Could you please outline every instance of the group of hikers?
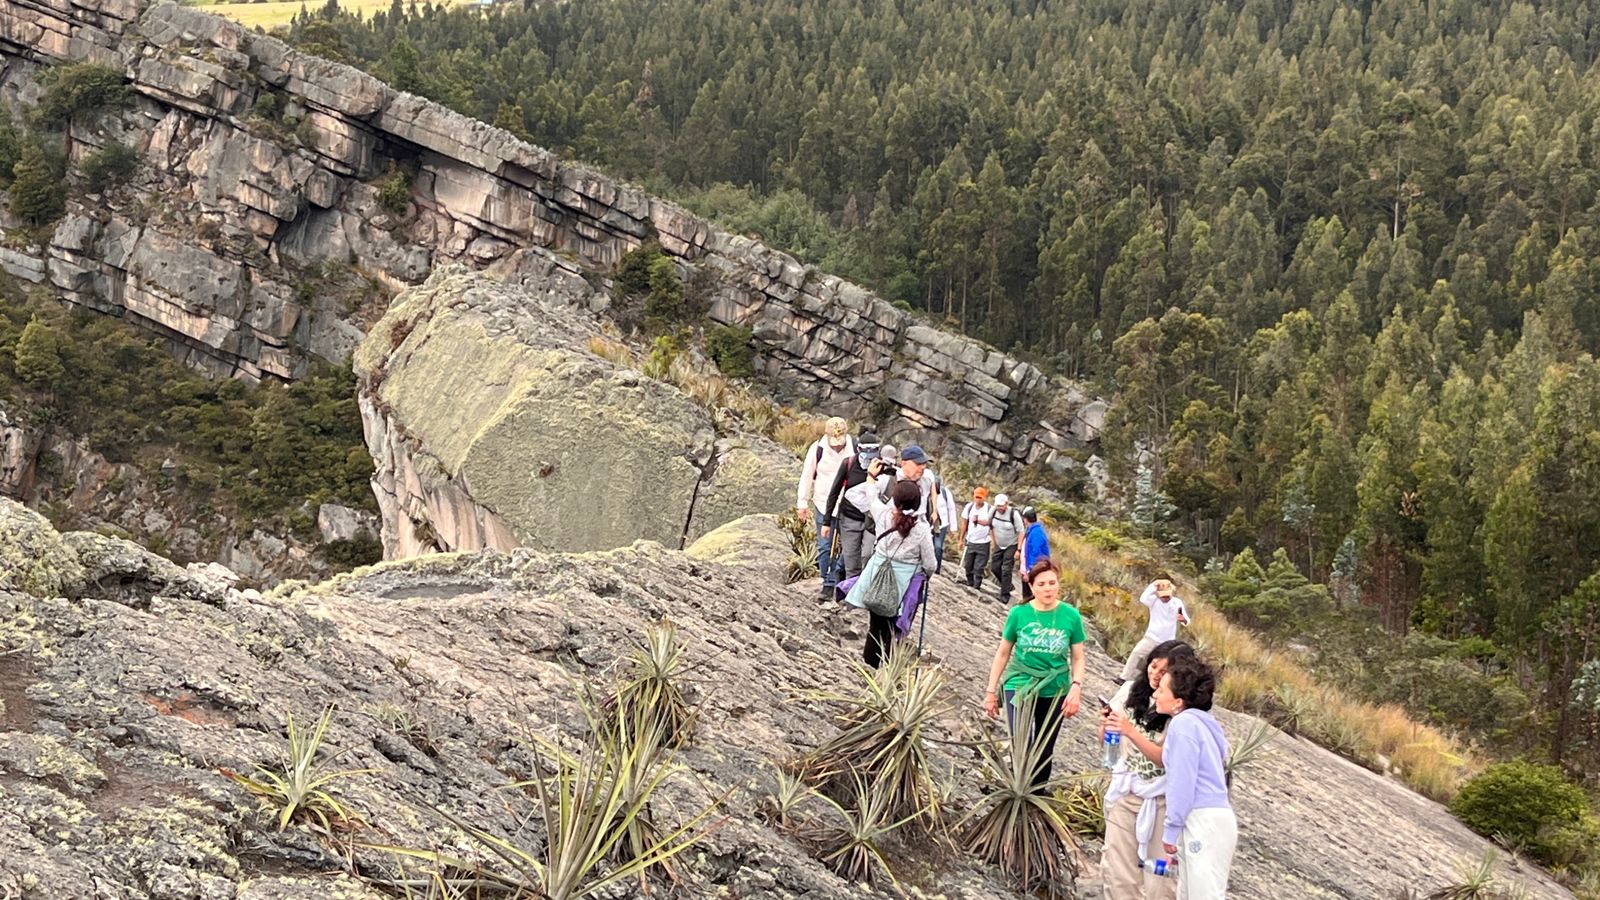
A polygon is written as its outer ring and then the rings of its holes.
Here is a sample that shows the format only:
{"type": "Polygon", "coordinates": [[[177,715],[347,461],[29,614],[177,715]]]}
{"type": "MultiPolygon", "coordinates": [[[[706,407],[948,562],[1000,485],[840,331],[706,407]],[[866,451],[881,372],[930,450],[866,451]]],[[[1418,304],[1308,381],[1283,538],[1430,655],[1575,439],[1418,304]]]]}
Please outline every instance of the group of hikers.
{"type": "MultiPolygon", "coordinates": [[[[871,619],[862,657],[877,669],[895,640],[907,637],[926,601],[927,581],[941,570],[946,540],[953,533],[959,541],[963,583],[980,590],[986,573],[995,575],[1001,601],[1010,604],[1013,568],[1021,562],[1022,602],[1008,609],[982,703],[986,714],[997,719],[1003,710],[1013,735],[1022,728],[1035,764],[1034,785],[1048,784],[1061,723],[1082,711],[1086,637],[1081,612],[1062,598],[1061,567],[1052,559],[1046,533],[1033,508],[1015,509],[1005,493],[990,502],[983,486],[959,512],[923,449],[913,444],[898,451],[867,431],[852,437],[844,420],[833,417],[807,453],[797,495],[797,513],[815,520],[823,596],[866,610],[871,619]]],[[[1229,743],[1210,711],[1216,684],[1216,672],[1177,636],[1178,627],[1189,623],[1188,611],[1168,579],[1149,584],[1138,599],[1148,610],[1148,628],[1125,662],[1112,699],[1099,698],[1098,733],[1112,777],[1104,802],[1106,832],[1102,866],[1107,900],[1219,900],[1225,896],[1238,833],[1225,767],[1229,743]]]]}

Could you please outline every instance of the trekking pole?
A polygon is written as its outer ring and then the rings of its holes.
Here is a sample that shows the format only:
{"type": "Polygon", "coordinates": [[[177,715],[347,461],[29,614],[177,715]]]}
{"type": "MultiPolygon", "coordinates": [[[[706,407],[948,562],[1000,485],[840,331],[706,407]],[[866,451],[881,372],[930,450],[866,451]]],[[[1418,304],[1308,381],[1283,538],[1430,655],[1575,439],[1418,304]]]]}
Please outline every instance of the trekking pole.
{"type": "Polygon", "coordinates": [[[929,590],[930,578],[925,578],[921,586],[919,599],[920,611],[920,621],[917,653],[920,658],[923,651],[929,590]]]}
{"type": "MultiPolygon", "coordinates": [[[[831,528],[830,543],[830,566],[835,576],[835,583],[843,579],[845,568],[842,554],[843,544],[839,519],[835,517],[831,528]]],[[[837,593],[832,599],[837,600],[837,593]]]]}

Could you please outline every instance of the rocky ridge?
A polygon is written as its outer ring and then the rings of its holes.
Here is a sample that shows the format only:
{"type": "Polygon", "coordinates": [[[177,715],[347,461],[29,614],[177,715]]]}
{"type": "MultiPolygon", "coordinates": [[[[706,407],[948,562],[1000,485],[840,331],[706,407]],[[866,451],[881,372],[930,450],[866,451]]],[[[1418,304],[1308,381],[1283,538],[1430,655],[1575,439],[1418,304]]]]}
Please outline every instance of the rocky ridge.
{"type": "MultiPolygon", "coordinates": [[[[268,595],[234,589],[218,568],[180,570],[129,544],[55,533],[40,517],[0,499],[0,547],[25,546],[25,555],[0,555],[0,813],[0,892],[18,898],[375,898],[379,893],[343,873],[343,862],[299,827],[278,833],[217,767],[244,770],[281,752],[284,721],[314,716],[329,702],[339,707],[328,740],[346,766],[376,770],[345,782],[344,794],[388,843],[451,847],[459,840],[428,807],[437,807],[498,834],[512,834],[533,809],[524,795],[497,789],[527,767],[526,732],[553,739],[574,733],[573,677],[604,676],[649,621],[670,617],[687,639],[705,704],[699,736],[680,757],[690,776],[674,780],[664,800],[680,813],[731,787],[727,821],[696,856],[693,896],[840,899],[897,895],[842,882],[761,821],[755,809],[772,782],[768,762],[828,735],[827,706],[804,695],[849,680],[862,629],[861,616],[811,601],[816,582],[785,586],[780,577],[789,549],[769,516],[737,519],[678,553],[649,541],[602,553],[449,554],[386,564],[315,586],[292,586],[268,595]]],[[[1243,829],[1232,897],[1387,898],[1404,886],[1432,890],[1489,846],[1436,805],[1301,740],[1280,736],[1269,754],[1234,785],[1243,829]]],[[[966,735],[1003,613],[992,600],[940,577],[927,625],[928,658],[948,673],[952,705],[940,725],[951,737],[966,735]]],[[[1019,897],[962,854],[936,860],[896,850],[895,858],[923,859],[899,872],[913,894],[954,899],[1019,897]]],[[[957,806],[970,806],[978,789],[971,750],[942,742],[929,748],[937,767],[957,773],[957,806]]],[[[1057,765],[1090,772],[1098,755],[1088,721],[1068,724],[1057,765]]],[[[1571,898],[1541,873],[1528,867],[1504,873],[1536,898],[1571,898]]],[[[1091,640],[1089,689],[1107,693],[1117,666],[1091,640]]],[[[1219,719],[1235,737],[1254,720],[1222,711],[1219,719]]],[[[382,857],[358,849],[356,864],[376,872],[382,857]]],[[[1099,896],[1092,864],[1082,882],[1085,896],[1099,896]]]]}
{"type": "Polygon", "coordinates": [[[687,273],[704,273],[712,320],[751,327],[765,374],[785,393],[849,415],[892,408],[891,433],[998,466],[1041,463],[1069,469],[1098,436],[1106,408],[1075,386],[973,340],[930,327],[857,286],[824,274],[758,242],[722,231],[681,209],[342,65],[308,56],[199,10],[166,4],[141,9],[136,0],[0,0],[0,99],[26,105],[38,99],[40,67],[86,60],[121,68],[138,99],[130,108],[69,129],[74,159],[116,139],[138,150],[143,166],[133,185],[75,203],[42,247],[10,240],[0,250],[0,266],[26,280],[52,286],[71,301],[135,320],[167,337],[195,362],[245,377],[294,378],[310,354],[340,361],[361,336],[342,308],[306,287],[330,270],[351,270],[396,288],[421,282],[434,266],[449,262],[486,267],[532,246],[567,254],[589,271],[607,272],[626,251],[654,239],[687,273]]]}

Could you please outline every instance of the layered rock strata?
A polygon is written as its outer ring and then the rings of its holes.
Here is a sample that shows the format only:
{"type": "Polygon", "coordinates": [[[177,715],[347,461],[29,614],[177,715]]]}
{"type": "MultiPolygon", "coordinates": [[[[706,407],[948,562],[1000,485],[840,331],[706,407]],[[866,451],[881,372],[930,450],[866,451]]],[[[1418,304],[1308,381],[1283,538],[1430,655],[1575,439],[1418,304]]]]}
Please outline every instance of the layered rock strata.
{"type": "Polygon", "coordinates": [[[557,249],[594,271],[608,272],[625,252],[653,239],[684,268],[710,273],[712,319],[753,329],[765,373],[788,395],[846,415],[893,409],[890,432],[902,442],[913,439],[997,465],[1049,462],[1065,469],[1097,437],[1101,422],[1080,389],[979,342],[932,328],[860,287],[824,274],[752,239],[722,232],[703,219],[426,100],[394,90],[367,74],[290,50],[283,43],[197,10],[166,4],[140,11],[134,0],[0,0],[0,98],[28,103],[38,96],[38,68],[87,59],[122,69],[138,99],[131,108],[70,132],[75,157],[114,139],[137,148],[144,164],[132,189],[77,202],[43,247],[11,244],[0,251],[0,266],[27,280],[49,283],[72,301],[130,317],[167,336],[198,362],[246,377],[293,378],[310,355],[339,360],[359,337],[340,312],[305,288],[330,267],[348,267],[393,286],[419,283],[436,263],[492,264],[525,247],[557,249]]]}

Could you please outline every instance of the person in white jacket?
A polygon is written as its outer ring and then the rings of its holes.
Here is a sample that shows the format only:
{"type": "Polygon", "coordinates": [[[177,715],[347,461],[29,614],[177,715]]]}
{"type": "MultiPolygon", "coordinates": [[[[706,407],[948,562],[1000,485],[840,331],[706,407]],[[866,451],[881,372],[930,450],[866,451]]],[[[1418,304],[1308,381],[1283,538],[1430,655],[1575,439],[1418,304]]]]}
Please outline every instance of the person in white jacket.
{"type": "Polygon", "coordinates": [[[1173,583],[1166,579],[1159,579],[1147,585],[1140,597],[1140,602],[1150,611],[1146,632],[1130,653],[1117,681],[1119,685],[1132,679],[1141,673],[1145,660],[1156,645],[1176,639],[1178,624],[1189,625],[1189,620],[1184,602],[1175,596],[1173,583]]]}
{"type": "Polygon", "coordinates": [[[1170,641],[1157,645],[1144,662],[1145,675],[1126,682],[1102,709],[1100,732],[1102,741],[1107,730],[1120,732],[1122,752],[1114,766],[1103,802],[1106,833],[1101,865],[1106,900],[1175,900],[1176,881],[1144,871],[1144,862],[1164,856],[1157,836],[1165,816],[1166,775],[1162,750],[1169,717],[1156,711],[1153,697],[1171,661],[1194,658],[1194,650],[1184,642],[1170,641]]]}
{"type": "Polygon", "coordinates": [[[838,416],[827,420],[823,435],[807,449],[797,490],[796,511],[802,520],[814,519],[817,533],[818,565],[822,580],[821,597],[828,600],[833,597],[837,574],[831,554],[831,541],[823,537],[822,532],[831,524],[826,507],[829,493],[841,466],[856,453],[854,444],[849,436],[847,422],[838,416]]]}

